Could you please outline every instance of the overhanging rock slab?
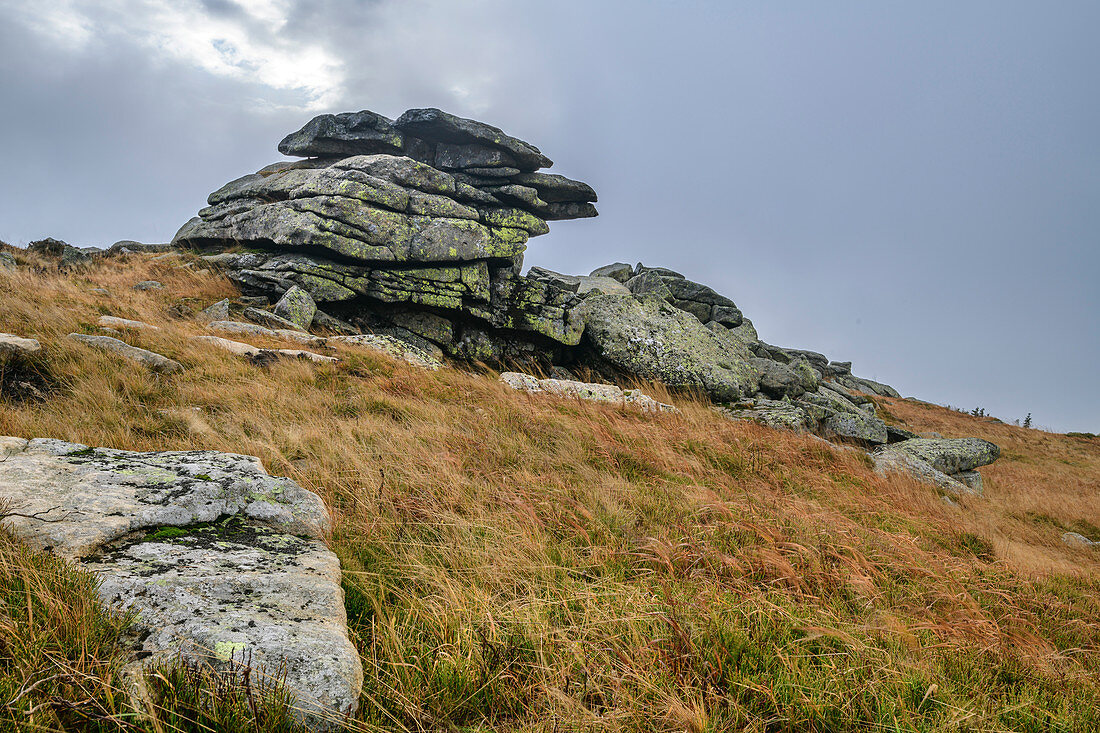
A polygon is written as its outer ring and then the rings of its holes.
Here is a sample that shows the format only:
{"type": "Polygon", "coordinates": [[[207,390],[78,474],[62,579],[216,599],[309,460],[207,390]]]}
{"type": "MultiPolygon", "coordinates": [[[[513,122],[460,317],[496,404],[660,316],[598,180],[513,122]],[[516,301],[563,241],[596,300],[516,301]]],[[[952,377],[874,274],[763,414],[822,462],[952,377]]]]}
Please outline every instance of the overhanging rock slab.
{"type": "Polygon", "coordinates": [[[20,512],[52,521],[9,516],[3,525],[32,546],[69,558],[100,575],[100,597],[114,608],[134,614],[133,641],[137,664],[181,659],[200,660],[216,667],[243,660],[264,675],[285,675],[286,686],[296,695],[304,718],[318,725],[355,711],[362,684],[361,660],[348,636],[339,561],[320,538],[329,525],[329,514],[321,498],[285,478],[270,477],[255,457],[213,452],[133,452],[90,447],[56,440],[0,438],[0,496],[20,512]]]}

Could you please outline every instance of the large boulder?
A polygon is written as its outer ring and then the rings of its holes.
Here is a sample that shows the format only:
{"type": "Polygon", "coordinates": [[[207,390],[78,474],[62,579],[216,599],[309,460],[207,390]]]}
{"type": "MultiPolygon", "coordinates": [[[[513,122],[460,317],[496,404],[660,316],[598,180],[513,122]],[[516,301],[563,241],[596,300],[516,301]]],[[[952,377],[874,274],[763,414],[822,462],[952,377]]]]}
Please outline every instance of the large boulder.
{"type": "Polygon", "coordinates": [[[137,652],[131,672],[147,664],[183,659],[220,667],[233,662],[248,662],[256,669],[281,670],[302,717],[315,724],[355,712],[363,678],[360,657],[348,634],[339,561],[322,539],[331,522],[323,500],[288,479],[268,476],[257,458],[209,451],[167,452],[128,452],[64,442],[0,437],[0,497],[28,516],[7,516],[3,527],[31,545],[71,559],[98,576],[100,598],[117,611],[134,614],[129,640],[137,652]]]}
{"type": "Polygon", "coordinates": [[[949,475],[972,470],[979,467],[993,463],[1000,455],[1000,448],[991,442],[977,438],[952,438],[937,439],[915,438],[890,445],[890,449],[926,462],[938,470],[949,475]]]}
{"type": "Polygon", "coordinates": [[[575,309],[585,324],[584,338],[598,356],[617,369],[630,374],[660,381],[675,387],[697,388],[718,402],[735,401],[746,393],[755,380],[755,373],[750,365],[731,356],[724,342],[712,331],[688,314],[653,296],[635,297],[599,294],[584,299],[575,309]]]}

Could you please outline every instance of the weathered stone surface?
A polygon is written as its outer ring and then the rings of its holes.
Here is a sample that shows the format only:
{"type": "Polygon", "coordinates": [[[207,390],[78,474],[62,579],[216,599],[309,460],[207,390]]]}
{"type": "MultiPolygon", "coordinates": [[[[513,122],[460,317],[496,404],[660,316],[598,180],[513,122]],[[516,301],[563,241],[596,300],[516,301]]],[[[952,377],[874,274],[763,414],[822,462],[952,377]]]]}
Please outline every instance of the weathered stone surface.
{"type": "Polygon", "coordinates": [[[333,336],[330,341],[348,345],[366,348],[386,354],[391,357],[405,362],[417,367],[434,371],[442,367],[440,360],[411,344],[391,336],[375,334],[361,334],[363,335],[333,336]]]}
{"type": "Polygon", "coordinates": [[[209,321],[228,320],[230,316],[230,301],[227,299],[223,299],[202,310],[197,315],[198,320],[209,321]]]}
{"type": "Polygon", "coordinates": [[[154,372],[168,374],[182,371],[183,367],[180,363],[155,352],[135,347],[115,338],[107,336],[70,333],[69,338],[101,350],[116,353],[129,360],[137,362],[154,372]]]}
{"type": "Polygon", "coordinates": [[[653,296],[638,298],[619,295],[596,294],[585,299],[575,309],[585,323],[585,338],[600,357],[615,367],[629,373],[663,382],[671,386],[699,388],[715,400],[723,402],[736,401],[756,378],[750,365],[730,358],[718,337],[696,319],[653,296]]]}
{"type": "Polygon", "coordinates": [[[294,330],[303,332],[307,330],[295,322],[275,313],[258,308],[250,307],[246,307],[243,311],[243,315],[248,318],[257,323],[262,324],[271,329],[294,330]]]}
{"type": "Polygon", "coordinates": [[[278,150],[285,155],[300,156],[347,156],[377,153],[398,153],[403,149],[404,140],[400,132],[393,128],[391,120],[370,111],[321,115],[311,120],[300,130],[285,137],[279,144],[278,150]]]}
{"type": "MultiPolygon", "coordinates": [[[[507,135],[501,129],[476,121],[458,117],[435,108],[409,109],[397,119],[393,126],[406,135],[438,143],[468,145],[500,150],[515,161],[515,167],[531,171],[552,166],[553,162],[532,145],[507,135]]],[[[499,162],[478,163],[472,156],[456,156],[449,167],[467,168],[483,165],[495,166],[507,164],[503,159],[499,162]]]]}
{"type": "Polygon", "coordinates": [[[883,444],[887,442],[887,433],[885,423],[877,418],[860,414],[846,413],[836,413],[825,418],[824,427],[827,435],[844,439],[857,440],[872,444],[883,444]]]}
{"type": "Polygon", "coordinates": [[[974,493],[980,495],[983,493],[983,480],[982,476],[979,472],[971,470],[972,471],[961,471],[952,475],[952,477],[967,486],[974,493]]]}
{"type": "Polygon", "coordinates": [[[133,289],[139,291],[158,290],[164,288],[164,285],[158,281],[152,280],[137,282],[132,288],[133,289]]]}
{"type": "Polygon", "coordinates": [[[1062,542],[1076,548],[1089,548],[1100,547],[1100,542],[1094,541],[1078,533],[1072,532],[1067,532],[1062,535],[1062,542]]]}
{"type": "Polygon", "coordinates": [[[27,356],[37,354],[41,352],[41,344],[35,339],[25,338],[6,333],[0,333],[0,356],[8,356],[12,355],[27,356]]]}
{"type": "Polygon", "coordinates": [[[339,561],[320,539],[331,521],[321,499],[288,479],[268,476],[257,458],[209,451],[143,453],[97,448],[54,440],[0,439],[6,458],[0,464],[0,496],[30,515],[40,511],[51,523],[9,516],[3,526],[34,547],[81,562],[100,577],[100,597],[114,608],[136,614],[131,632],[144,658],[135,665],[185,658],[220,665],[232,660],[247,661],[270,674],[285,666],[287,684],[311,721],[354,712],[362,682],[361,661],[347,634],[339,561]]]}
{"type": "Polygon", "coordinates": [[[30,253],[57,260],[59,265],[64,268],[90,263],[93,256],[102,252],[96,247],[79,248],[71,245],[66,242],[52,238],[45,238],[28,244],[26,249],[30,253]]]}
{"type": "Polygon", "coordinates": [[[785,397],[797,398],[806,392],[806,388],[802,383],[802,377],[789,365],[765,359],[751,358],[750,363],[759,373],[759,390],[773,399],[781,399],[785,397]]]}
{"type": "Polygon", "coordinates": [[[595,202],[599,199],[594,189],[589,185],[579,181],[572,180],[560,175],[541,173],[522,173],[511,177],[516,183],[533,188],[538,192],[539,198],[548,203],[562,203],[573,202],[578,203],[595,202]]]}
{"type": "Polygon", "coordinates": [[[214,331],[243,335],[251,335],[292,341],[315,348],[322,348],[328,343],[325,338],[291,329],[271,329],[254,324],[234,321],[215,321],[209,323],[207,327],[214,331]]]}
{"type": "Polygon", "coordinates": [[[949,493],[956,495],[973,495],[980,492],[974,492],[971,488],[940,471],[927,462],[908,454],[896,450],[894,445],[874,451],[871,455],[877,473],[884,475],[889,472],[894,472],[906,474],[919,481],[931,484],[949,493]]]}
{"type": "Polygon", "coordinates": [[[887,425],[888,443],[892,444],[920,437],[919,435],[903,428],[897,426],[887,425]]]}
{"type": "Polygon", "coordinates": [[[527,276],[533,279],[552,284],[560,288],[572,291],[582,296],[595,292],[599,293],[629,295],[630,291],[619,281],[609,277],[595,276],[575,276],[565,275],[540,267],[532,267],[527,276]]]}
{"type": "Polygon", "coordinates": [[[10,271],[14,270],[19,266],[15,258],[11,253],[0,251],[0,271],[6,270],[10,271]]]}
{"type": "Polygon", "coordinates": [[[756,399],[747,404],[730,407],[717,406],[713,408],[716,412],[730,418],[755,422],[774,429],[788,430],[798,432],[809,430],[815,425],[814,421],[803,409],[788,402],[763,399],[756,399]]]}
{"type": "Polygon", "coordinates": [[[513,372],[501,374],[500,380],[511,388],[535,394],[542,393],[593,401],[636,406],[644,412],[672,412],[677,410],[674,406],[659,402],[636,389],[624,390],[614,385],[591,383],[558,379],[539,379],[530,375],[513,372]]]}
{"type": "Polygon", "coordinates": [[[274,307],[274,314],[291,322],[303,330],[307,330],[312,322],[316,309],[316,305],[309,293],[300,287],[295,286],[287,290],[274,307]]]}
{"type": "Polygon", "coordinates": [[[991,442],[975,438],[931,439],[917,438],[890,445],[891,450],[903,453],[928,463],[938,470],[948,474],[955,474],[993,463],[1000,456],[1000,448],[991,442]]]}
{"type": "Polygon", "coordinates": [[[160,330],[159,327],[153,326],[141,321],[125,319],[111,316],[104,315],[98,319],[97,324],[108,328],[121,329],[148,330],[160,330]]]}
{"type": "Polygon", "coordinates": [[[625,283],[633,277],[633,267],[625,263],[613,263],[596,269],[591,272],[589,276],[596,277],[609,277],[616,280],[621,283],[625,283]]]}

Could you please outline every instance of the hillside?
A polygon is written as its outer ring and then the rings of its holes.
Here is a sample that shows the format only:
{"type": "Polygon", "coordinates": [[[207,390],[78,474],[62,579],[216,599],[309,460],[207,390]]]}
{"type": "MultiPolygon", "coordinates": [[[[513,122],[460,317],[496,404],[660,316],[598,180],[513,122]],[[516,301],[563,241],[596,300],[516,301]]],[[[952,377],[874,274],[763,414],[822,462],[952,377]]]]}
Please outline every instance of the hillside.
{"type": "MultiPolygon", "coordinates": [[[[0,435],[50,438],[130,450],[215,450],[259,456],[271,474],[288,477],[323,497],[336,515],[329,542],[342,561],[347,613],[367,679],[353,729],[420,730],[1093,731],[1100,725],[1100,550],[1064,544],[1066,530],[1100,539],[1100,439],[1057,435],[972,417],[917,401],[875,396],[881,418],[914,431],[986,438],[1003,447],[1000,461],[982,469],[986,494],[946,503],[933,488],[897,474],[876,475],[865,453],[715,414],[705,399],[644,382],[640,388],[680,412],[649,414],[622,407],[518,393],[499,383],[489,368],[419,370],[384,355],[335,345],[335,365],[284,359],[260,364],[189,340],[205,330],[193,313],[237,290],[191,255],[131,255],[60,273],[55,264],[19,253],[24,266],[0,276],[0,330],[40,340],[46,354],[3,367],[0,435]],[[184,366],[179,374],[159,375],[66,338],[70,332],[92,332],[103,314],[144,321],[162,330],[128,332],[127,342],[168,355],[184,366]],[[132,290],[147,279],[164,283],[164,289],[132,290]]],[[[6,542],[0,619],[5,629],[0,680],[7,729],[203,730],[161,711],[156,722],[124,722],[125,698],[116,672],[126,653],[111,641],[121,621],[98,611],[87,580],[6,542]]],[[[157,697],[166,709],[185,709],[186,693],[157,697]]],[[[239,730],[253,730],[246,704],[239,730]]],[[[258,346],[296,345],[252,339],[258,346]]]]}

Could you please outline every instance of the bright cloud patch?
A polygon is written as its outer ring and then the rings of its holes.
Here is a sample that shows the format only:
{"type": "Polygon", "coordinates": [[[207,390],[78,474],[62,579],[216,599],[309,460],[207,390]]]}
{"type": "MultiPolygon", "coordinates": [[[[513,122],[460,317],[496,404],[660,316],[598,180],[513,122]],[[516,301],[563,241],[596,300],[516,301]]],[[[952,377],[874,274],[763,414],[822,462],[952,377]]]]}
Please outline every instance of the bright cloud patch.
{"type": "Polygon", "coordinates": [[[217,13],[198,0],[43,0],[15,10],[17,19],[33,30],[74,51],[98,43],[112,43],[122,40],[151,49],[162,58],[192,65],[211,74],[301,94],[301,106],[311,110],[329,107],[341,94],[345,77],[342,63],[322,47],[291,39],[282,34],[289,11],[289,0],[223,0],[217,13]]]}

